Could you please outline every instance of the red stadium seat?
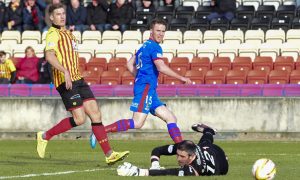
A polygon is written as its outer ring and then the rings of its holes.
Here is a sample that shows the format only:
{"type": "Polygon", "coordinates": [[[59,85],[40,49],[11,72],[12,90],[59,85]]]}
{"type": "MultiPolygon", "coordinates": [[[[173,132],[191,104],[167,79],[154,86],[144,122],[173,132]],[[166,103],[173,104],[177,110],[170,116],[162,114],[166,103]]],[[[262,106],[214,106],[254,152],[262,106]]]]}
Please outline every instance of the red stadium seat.
{"type": "Polygon", "coordinates": [[[236,70],[245,71],[247,74],[249,70],[252,70],[252,61],[250,57],[235,57],[232,63],[232,70],[236,70]]]}
{"type": "Polygon", "coordinates": [[[297,61],[295,63],[295,69],[300,69],[300,55],[297,59],[297,61]]]}
{"type": "Polygon", "coordinates": [[[131,73],[130,71],[125,71],[122,75],[121,83],[124,85],[133,85],[134,83],[135,78],[131,73]]]}
{"type": "Polygon", "coordinates": [[[120,76],[118,71],[104,71],[101,76],[101,84],[114,85],[120,84],[120,76]]]}
{"type": "Polygon", "coordinates": [[[104,58],[92,58],[86,65],[86,70],[91,71],[99,71],[100,73],[100,75],[103,71],[107,70],[107,66],[106,59],[104,58]]]}
{"type": "Polygon", "coordinates": [[[210,61],[208,57],[194,57],[192,60],[191,64],[190,62],[191,67],[191,71],[192,70],[202,71],[204,75],[205,74],[207,74],[205,73],[209,70],[211,70],[211,66],[210,61]]]}
{"type": "Polygon", "coordinates": [[[269,84],[288,84],[289,82],[289,72],[286,70],[272,70],[269,74],[269,84]]]}
{"type": "Polygon", "coordinates": [[[290,75],[290,84],[300,84],[300,71],[298,68],[297,70],[293,70],[290,75]]]}
{"type": "Polygon", "coordinates": [[[250,70],[248,73],[247,79],[247,83],[250,84],[267,84],[268,82],[268,72],[264,70],[250,70]]]}
{"type": "Polygon", "coordinates": [[[269,73],[272,69],[273,71],[273,62],[272,57],[257,56],[254,60],[253,65],[253,69],[256,70],[264,70],[268,72],[269,73]]]}
{"type": "Polygon", "coordinates": [[[274,64],[274,70],[286,70],[290,73],[293,69],[294,70],[295,65],[293,57],[289,56],[278,56],[275,61],[274,64]]]}
{"type": "Polygon", "coordinates": [[[204,84],[204,78],[205,74],[201,71],[195,70],[188,70],[186,73],[185,77],[187,77],[191,79],[193,85],[194,84],[204,84]]]}
{"type": "Polygon", "coordinates": [[[224,71],[226,75],[226,73],[231,69],[231,61],[229,57],[215,57],[211,63],[211,69],[214,70],[224,71]]]}
{"type": "Polygon", "coordinates": [[[226,83],[229,84],[244,84],[246,83],[246,79],[247,73],[244,69],[243,71],[241,70],[229,70],[226,76],[226,83]]]}
{"type": "Polygon", "coordinates": [[[211,70],[207,71],[205,78],[205,84],[225,84],[225,73],[224,71],[214,70],[211,70]]]}
{"type": "Polygon", "coordinates": [[[174,57],[169,64],[170,68],[172,69],[181,75],[185,75],[186,71],[190,69],[189,59],[186,57],[174,57]]]}
{"type": "Polygon", "coordinates": [[[122,57],[117,57],[119,58],[112,58],[110,59],[108,64],[107,65],[107,70],[110,71],[118,71],[121,76],[123,72],[127,70],[126,63],[127,65],[127,59],[122,57]]]}
{"type": "Polygon", "coordinates": [[[92,77],[86,77],[84,78],[85,82],[89,85],[99,84],[100,82],[100,78],[99,77],[95,77],[91,76],[92,77]]]}
{"type": "Polygon", "coordinates": [[[183,82],[182,81],[172,77],[165,75],[164,78],[164,84],[171,84],[172,85],[183,84],[183,82]]]}

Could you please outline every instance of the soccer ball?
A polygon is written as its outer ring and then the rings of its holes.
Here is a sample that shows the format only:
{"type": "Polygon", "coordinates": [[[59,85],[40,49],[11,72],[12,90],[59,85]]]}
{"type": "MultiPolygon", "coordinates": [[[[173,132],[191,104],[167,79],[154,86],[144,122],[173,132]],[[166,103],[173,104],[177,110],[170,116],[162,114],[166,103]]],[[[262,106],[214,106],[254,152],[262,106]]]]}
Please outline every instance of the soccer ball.
{"type": "Polygon", "coordinates": [[[270,159],[262,158],[263,159],[258,159],[254,164],[252,168],[252,173],[255,179],[258,180],[271,180],[275,177],[276,171],[275,163],[271,160],[270,159]]]}

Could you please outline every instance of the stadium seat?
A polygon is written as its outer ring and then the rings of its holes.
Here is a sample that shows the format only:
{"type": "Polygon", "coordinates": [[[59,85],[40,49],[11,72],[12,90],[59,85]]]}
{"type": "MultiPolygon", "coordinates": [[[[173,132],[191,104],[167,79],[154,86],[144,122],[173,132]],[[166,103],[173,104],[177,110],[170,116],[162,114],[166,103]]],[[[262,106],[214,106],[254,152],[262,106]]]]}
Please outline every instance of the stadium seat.
{"type": "Polygon", "coordinates": [[[300,18],[299,17],[295,17],[292,22],[291,28],[294,29],[299,29],[300,27],[300,18]]]}
{"type": "Polygon", "coordinates": [[[84,77],[85,82],[89,85],[99,84],[100,82],[100,78],[94,77],[84,77]]]}
{"type": "Polygon", "coordinates": [[[228,20],[224,18],[214,18],[216,19],[212,19],[210,23],[210,30],[219,30],[223,32],[223,33],[229,29],[229,20],[228,20]]]}
{"type": "Polygon", "coordinates": [[[260,30],[247,30],[245,33],[245,43],[250,44],[252,44],[259,45],[263,43],[265,39],[265,36],[264,31],[260,30]]]}
{"type": "Polygon", "coordinates": [[[253,30],[258,30],[260,29],[264,31],[265,33],[269,28],[270,30],[271,20],[271,19],[267,17],[263,17],[259,18],[253,18],[251,21],[250,28],[253,30]]]}
{"type": "Polygon", "coordinates": [[[159,6],[158,8],[157,6],[156,13],[156,18],[160,18],[165,20],[167,23],[171,23],[170,22],[174,15],[173,8],[174,7],[166,6],[159,6]]]}
{"type": "Polygon", "coordinates": [[[118,71],[104,71],[101,76],[101,84],[113,85],[117,85],[120,84],[120,75],[118,71]]]}
{"type": "Polygon", "coordinates": [[[211,70],[211,66],[210,61],[208,57],[194,57],[192,60],[191,64],[190,62],[191,70],[202,71],[204,75],[205,75],[208,70],[211,70]]]}
{"type": "Polygon", "coordinates": [[[173,18],[169,24],[169,25],[168,29],[172,31],[181,31],[182,33],[186,31],[188,28],[188,22],[189,22],[187,18],[173,18]]]}
{"type": "Polygon", "coordinates": [[[121,79],[121,83],[124,85],[133,85],[135,80],[135,77],[128,71],[124,71],[126,72],[123,72],[121,79]]]}
{"type": "Polygon", "coordinates": [[[29,31],[25,30],[27,31],[23,31],[21,41],[22,39],[22,43],[32,44],[32,45],[36,44],[40,44],[41,42],[41,35],[40,31],[29,31]]]}
{"type": "Polygon", "coordinates": [[[226,75],[226,84],[245,84],[246,82],[247,71],[235,70],[229,70],[226,75]]]}
{"type": "Polygon", "coordinates": [[[273,61],[271,57],[268,57],[258,56],[254,59],[253,66],[253,70],[263,70],[267,72],[268,74],[272,69],[273,71],[273,61]]]}
{"type": "MultiPolygon", "coordinates": [[[[283,0],[282,5],[296,5],[296,0],[283,0]]],[[[296,13],[296,15],[297,15],[297,14],[296,13]]]]}
{"type": "Polygon", "coordinates": [[[277,10],[276,13],[276,17],[289,17],[291,19],[295,18],[294,17],[296,8],[295,5],[280,5],[277,10]]]}
{"type": "Polygon", "coordinates": [[[164,78],[163,84],[167,84],[174,85],[182,84],[184,83],[180,80],[170,76],[165,75],[164,78]]]}
{"type": "Polygon", "coordinates": [[[281,5],[282,4],[282,0],[263,0],[263,5],[269,5],[274,6],[275,10],[277,10],[280,4],[281,5]]]}
{"type": "Polygon", "coordinates": [[[143,37],[142,38],[143,42],[147,41],[150,37],[150,31],[148,30],[143,32],[143,37]]]}
{"type": "Polygon", "coordinates": [[[248,72],[247,79],[247,83],[250,84],[267,84],[268,82],[268,75],[267,71],[263,70],[251,70],[248,72]]]}
{"type": "Polygon", "coordinates": [[[97,45],[101,43],[101,32],[99,31],[91,31],[87,30],[83,32],[82,35],[82,44],[88,44],[97,46],[97,45]]]}
{"type": "Polygon", "coordinates": [[[196,13],[195,11],[195,18],[206,19],[208,15],[212,12],[213,12],[213,7],[211,6],[199,6],[197,9],[196,13]]]}
{"type": "Polygon", "coordinates": [[[237,56],[244,57],[250,57],[253,61],[254,59],[258,54],[258,50],[260,46],[255,44],[245,43],[244,43],[240,45],[239,48],[239,55],[237,56]]]}
{"type": "Polygon", "coordinates": [[[187,7],[192,6],[194,8],[193,11],[196,11],[201,4],[201,1],[197,0],[186,0],[182,1],[182,6],[189,6],[187,7]]]}
{"type": "Polygon", "coordinates": [[[26,44],[15,44],[13,47],[12,45],[13,49],[13,57],[17,57],[21,58],[25,57],[25,49],[29,46],[26,44]]]}
{"type": "Polygon", "coordinates": [[[197,47],[197,57],[208,57],[211,61],[216,55],[217,57],[217,47],[211,44],[210,44],[204,43],[206,44],[201,44],[198,46],[197,47]]]}
{"type": "Polygon", "coordinates": [[[142,33],[139,31],[127,31],[123,32],[122,40],[123,44],[132,44],[134,45],[143,43],[142,42],[142,33]]]}
{"type": "Polygon", "coordinates": [[[203,40],[205,44],[218,45],[222,43],[223,41],[223,35],[222,31],[218,30],[208,30],[204,32],[203,40]]]}
{"type": "Polygon", "coordinates": [[[182,42],[182,32],[180,31],[166,31],[165,34],[163,42],[163,44],[173,44],[171,45],[177,44],[181,44],[182,42]]]}
{"type": "Polygon", "coordinates": [[[255,13],[255,17],[261,18],[264,17],[269,17],[267,18],[272,19],[274,15],[275,9],[275,7],[271,5],[260,5],[255,13]]]}
{"type": "Polygon", "coordinates": [[[48,31],[44,31],[42,34],[41,41],[42,44],[45,44],[46,42],[46,36],[48,31]]]}
{"type": "Polygon", "coordinates": [[[274,44],[278,44],[280,45],[285,42],[285,31],[283,30],[277,30],[271,29],[266,31],[265,40],[266,43],[274,44]]]}
{"type": "Polygon", "coordinates": [[[238,19],[247,19],[248,21],[252,19],[254,17],[255,7],[250,5],[251,6],[240,5],[242,6],[238,6],[235,13],[236,13],[235,16],[238,19]]]}
{"type": "Polygon", "coordinates": [[[114,57],[115,55],[115,50],[117,45],[115,44],[116,45],[100,44],[96,47],[95,52],[95,57],[107,58],[106,59],[108,60],[114,57]]]}
{"type": "Polygon", "coordinates": [[[281,29],[285,31],[285,32],[289,30],[291,28],[292,22],[290,19],[290,18],[281,17],[279,18],[273,18],[271,24],[271,29],[281,29]]]}
{"type": "Polygon", "coordinates": [[[273,59],[271,60],[275,60],[275,59],[278,55],[279,57],[281,44],[268,43],[264,43],[260,45],[259,52],[260,56],[269,56],[273,59]]]}
{"type": "Polygon", "coordinates": [[[172,44],[174,45],[170,44],[161,44],[161,45],[163,52],[163,57],[165,57],[169,59],[170,60],[174,57],[176,56],[176,50],[178,46],[178,44],[172,44]]]}
{"type": "Polygon", "coordinates": [[[262,2],[264,1],[260,0],[242,0],[242,4],[245,6],[254,6],[254,8],[256,11],[261,4],[262,6],[262,2]]]}
{"type": "Polygon", "coordinates": [[[235,18],[231,20],[230,25],[230,29],[233,30],[240,30],[244,32],[249,29],[249,19],[245,18],[235,18]]]}
{"type": "Polygon", "coordinates": [[[252,61],[250,57],[235,57],[232,63],[232,70],[246,71],[244,72],[248,73],[249,70],[252,70],[252,61]]]}
{"type": "Polygon", "coordinates": [[[204,77],[206,72],[202,71],[194,70],[188,70],[185,75],[185,77],[190,78],[190,79],[192,82],[192,84],[204,84],[204,77]]]}
{"type": "Polygon", "coordinates": [[[299,47],[298,43],[293,42],[291,43],[286,43],[282,44],[280,49],[281,51],[281,56],[290,56],[294,58],[292,59],[296,60],[298,57],[300,50],[300,45],[299,47]]]}
{"type": "Polygon", "coordinates": [[[300,41],[300,29],[289,29],[286,34],[286,42],[289,43],[298,43],[299,45],[300,41]]]}
{"type": "Polygon", "coordinates": [[[200,30],[196,31],[188,30],[189,31],[185,31],[183,35],[183,40],[184,44],[195,45],[202,43],[203,34],[202,33],[200,30]]]}
{"type": "Polygon", "coordinates": [[[120,76],[121,76],[123,72],[127,70],[127,65],[126,67],[127,61],[127,59],[122,57],[115,57],[117,58],[112,58],[110,59],[108,65],[107,63],[107,67],[108,71],[115,71],[119,72],[120,76]]]}
{"type": "Polygon", "coordinates": [[[215,57],[211,63],[211,69],[213,70],[217,70],[222,71],[226,74],[231,68],[231,61],[229,57],[215,57]]]}
{"type": "MultiPolygon", "coordinates": [[[[138,21],[142,21],[140,20],[144,21],[142,23],[143,24],[147,25],[150,24],[151,21],[155,15],[155,11],[144,11],[144,8],[142,7],[138,7],[136,11],[136,17],[138,21]]],[[[140,24],[141,24],[141,23],[137,23],[140,24]]]]}
{"type": "Polygon", "coordinates": [[[82,36],[80,31],[72,31],[72,33],[75,37],[77,41],[78,44],[81,44],[82,40],[81,36],[82,38],[82,36]]]}
{"type": "Polygon", "coordinates": [[[95,49],[93,48],[97,48],[95,46],[82,44],[78,44],[78,53],[80,57],[85,57],[85,58],[88,62],[93,56],[94,58],[94,51],[95,49]]]}
{"type": "Polygon", "coordinates": [[[186,57],[174,57],[169,64],[169,67],[175,71],[176,72],[183,76],[185,75],[186,71],[190,69],[189,59],[186,57]]]}
{"type": "Polygon", "coordinates": [[[7,55],[7,57],[12,57],[13,55],[13,51],[10,45],[8,44],[0,44],[0,50],[5,51],[7,55]]]}
{"type": "Polygon", "coordinates": [[[300,71],[298,68],[297,70],[293,70],[290,75],[290,84],[300,84],[300,71]]]}
{"type": "Polygon", "coordinates": [[[218,46],[218,56],[221,57],[229,57],[231,61],[232,59],[233,61],[234,57],[238,55],[238,49],[239,45],[235,44],[227,43],[223,43],[218,46]]]}
{"type": "Polygon", "coordinates": [[[210,23],[209,25],[209,20],[205,18],[192,18],[192,20],[190,22],[189,30],[197,30],[203,32],[207,31],[208,29],[209,31],[210,23]]]}
{"type": "Polygon", "coordinates": [[[178,6],[176,9],[175,13],[175,17],[178,18],[186,18],[188,23],[189,21],[190,23],[190,21],[194,15],[194,11],[195,11],[193,6],[178,6]]]}
{"type": "Polygon", "coordinates": [[[107,60],[104,58],[91,58],[91,60],[87,63],[86,64],[86,70],[89,71],[97,71],[99,75],[100,73],[100,76],[102,72],[106,70],[107,70],[107,60]]]}
{"type": "Polygon", "coordinates": [[[289,72],[285,70],[272,70],[269,74],[269,84],[288,84],[289,82],[289,72]]]}
{"type": "Polygon", "coordinates": [[[295,69],[298,69],[296,70],[300,69],[300,56],[299,56],[296,61],[295,64],[295,69]]]}
{"type": "Polygon", "coordinates": [[[289,56],[279,56],[275,59],[274,66],[274,70],[285,70],[290,73],[293,69],[294,71],[295,65],[293,57],[289,56]]]}
{"type": "Polygon", "coordinates": [[[244,39],[244,35],[243,31],[239,30],[227,30],[224,34],[224,43],[236,44],[239,45],[242,43],[243,43],[244,39]]]}
{"type": "Polygon", "coordinates": [[[129,27],[130,30],[134,31],[138,31],[143,32],[149,29],[149,26],[147,22],[149,20],[145,19],[146,20],[142,19],[131,19],[129,27]]]}
{"type": "Polygon", "coordinates": [[[189,61],[193,60],[191,59],[197,55],[197,47],[195,46],[191,46],[191,44],[180,44],[179,46],[178,44],[177,51],[177,57],[186,57],[190,60],[189,61]]]}
{"type": "Polygon", "coordinates": [[[107,45],[120,44],[121,42],[121,38],[122,36],[120,31],[116,31],[109,30],[105,31],[104,31],[102,35],[102,44],[109,44],[107,45]]]}
{"type": "Polygon", "coordinates": [[[119,44],[116,46],[115,53],[115,57],[124,57],[128,60],[135,54],[136,48],[134,45],[123,44],[119,44]]]}
{"type": "Polygon", "coordinates": [[[225,73],[224,71],[214,70],[211,70],[207,71],[207,72],[205,76],[205,84],[225,84],[226,80],[225,79],[225,73]]]}
{"type": "Polygon", "coordinates": [[[79,70],[82,74],[85,70],[86,72],[86,61],[84,57],[80,57],[82,58],[79,58],[79,70]]]}
{"type": "Polygon", "coordinates": [[[1,35],[1,44],[4,44],[12,46],[16,44],[20,44],[21,42],[21,33],[18,31],[3,31],[1,35]]]}

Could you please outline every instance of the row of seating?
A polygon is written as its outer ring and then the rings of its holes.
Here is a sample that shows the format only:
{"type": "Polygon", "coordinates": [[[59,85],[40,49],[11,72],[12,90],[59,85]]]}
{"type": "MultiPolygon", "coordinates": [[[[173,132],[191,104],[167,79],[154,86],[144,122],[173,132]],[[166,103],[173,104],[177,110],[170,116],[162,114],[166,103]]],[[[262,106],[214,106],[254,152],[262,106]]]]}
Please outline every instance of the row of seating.
{"type": "MultiPolygon", "coordinates": [[[[188,58],[181,58],[177,57],[172,59],[170,63],[164,58],[165,63],[172,69],[183,76],[189,77],[194,81],[192,82],[198,84],[209,83],[218,83],[225,84],[225,75],[227,79],[226,83],[231,84],[257,83],[261,84],[268,83],[268,76],[269,78],[269,83],[274,83],[285,84],[290,82],[290,75],[291,77],[291,83],[296,83],[300,82],[299,74],[298,73],[300,69],[300,57],[297,62],[293,61],[292,57],[277,57],[275,62],[273,63],[271,57],[256,57],[253,63],[250,57],[236,57],[232,63],[228,57],[215,57],[212,62],[207,58],[194,58],[190,64],[188,58]],[[249,77],[250,79],[246,81],[246,77],[249,77]],[[252,75],[253,77],[255,81],[252,81],[252,75]]],[[[134,84],[134,77],[127,71],[125,58],[111,58],[108,64],[105,58],[94,58],[86,64],[84,59],[80,59],[80,70],[88,83],[93,84],[108,84],[112,85],[119,84],[134,84]]],[[[163,84],[181,84],[182,82],[174,78],[160,74],[159,79],[159,83],[163,84]]]]}

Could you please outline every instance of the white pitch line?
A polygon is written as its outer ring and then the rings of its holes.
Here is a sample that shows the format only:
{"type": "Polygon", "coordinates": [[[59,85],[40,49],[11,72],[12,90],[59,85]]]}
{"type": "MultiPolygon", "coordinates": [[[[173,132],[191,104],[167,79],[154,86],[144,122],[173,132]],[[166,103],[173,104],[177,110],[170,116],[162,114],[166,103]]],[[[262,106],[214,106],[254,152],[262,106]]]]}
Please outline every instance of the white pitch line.
{"type": "Polygon", "coordinates": [[[52,176],[61,175],[77,173],[86,172],[102,171],[105,170],[114,170],[111,168],[105,168],[99,169],[99,168],[97,169],[90,169],[78,171],[66,171],[62,172],[46,173],[34,174],[30,174],[15,176],[0,176],[0,179],[4,179],[21,178],[35,177],[44,176],[52,176]]]}

